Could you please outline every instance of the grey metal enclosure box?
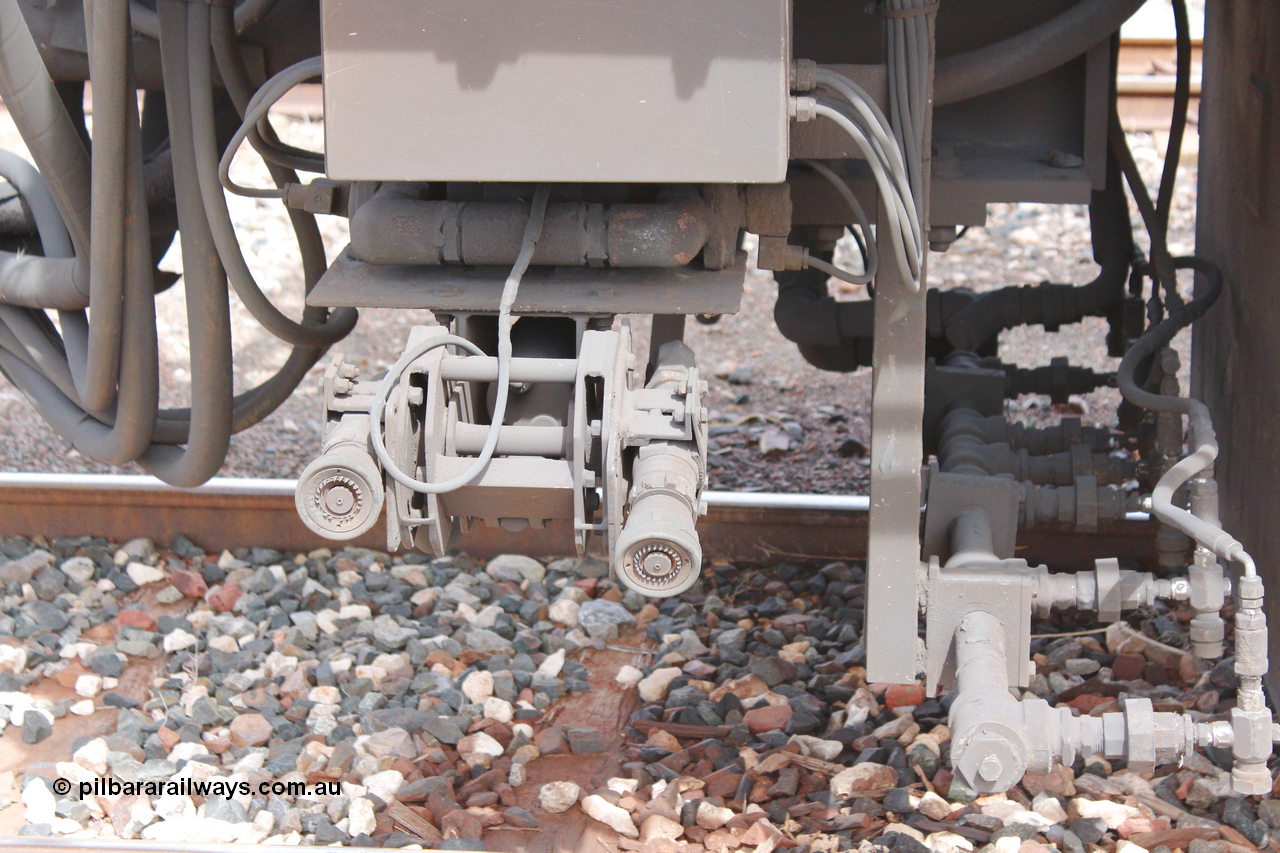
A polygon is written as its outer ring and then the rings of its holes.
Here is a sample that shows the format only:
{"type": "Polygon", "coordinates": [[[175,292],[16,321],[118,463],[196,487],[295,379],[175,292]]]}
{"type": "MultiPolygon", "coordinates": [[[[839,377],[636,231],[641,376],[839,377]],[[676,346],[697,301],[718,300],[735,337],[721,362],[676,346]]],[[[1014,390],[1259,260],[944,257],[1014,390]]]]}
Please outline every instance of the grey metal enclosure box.
{"type": "Polygon", "coordinates": [[[779,182],[785,179],[789,126],[790,0],[614,0],[604,4],[571,0],[322,0],[327,172],[341,180],[639,182],[779,182]]]}

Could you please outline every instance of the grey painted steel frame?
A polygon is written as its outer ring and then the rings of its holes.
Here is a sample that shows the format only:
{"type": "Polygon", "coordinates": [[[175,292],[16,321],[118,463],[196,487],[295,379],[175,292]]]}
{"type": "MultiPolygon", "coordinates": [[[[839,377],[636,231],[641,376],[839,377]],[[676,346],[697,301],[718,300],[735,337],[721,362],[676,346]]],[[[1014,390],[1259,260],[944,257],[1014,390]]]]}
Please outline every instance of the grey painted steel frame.
{"type": "Polygon", "coordinates": [[[774,182],[784,180],[788,157],[788,113],[791,24],[791,0],[619,0],[606,4],[585,4],[563,0],[322,0],[322,35],[325,61],[326,147],[328,174],[339,179],[404,180],[719,183],[774,182]]]}
{"type": "MultiPolygon", "coordinates": [[[[920,514],[922,477],[927,278],[927,252],[918,291],[913,293],[899,275],[895,264],[883,264],[877,278],[872,396],[868,577],[866,602],[867,676],[870,682],[912,683],[918,671],[917,646],[918,579],[921,554],[920,514]]],[[[930,71],[923,145],[922,186],[929,187],[931,158],[934,21],[930,15],[930,71]]],[[[884,204],[880,204],[878,232],[886,234],[884,204]]],[[[924,222],[929,222],[929,193],[924,194],[924,222]]]]}

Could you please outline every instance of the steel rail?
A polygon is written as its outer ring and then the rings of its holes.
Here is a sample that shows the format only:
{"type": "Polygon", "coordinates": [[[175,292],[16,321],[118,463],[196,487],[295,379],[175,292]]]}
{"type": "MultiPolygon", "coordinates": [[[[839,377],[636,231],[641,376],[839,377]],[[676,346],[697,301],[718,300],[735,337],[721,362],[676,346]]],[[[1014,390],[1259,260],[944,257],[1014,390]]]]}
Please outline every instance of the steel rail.
{"type": "MultiPolygon", "coordinates": [[[[195,489],[176,489],[148,476],[15,473],[0,473],[0,535],[52,538],[96,535],[120,542],[140,536],[164,543],[180,532],[208,550],[261,546],[299,553],[325,547],[335,551],[349,544],[379,551],[386,550],[382,525],[354,543],[335,543],[315,536],[298,519],[294,502],[295,480],[216,478],[195,489]]],[[[709,510],[697,526],[709,561],[765,563],[809,559],[865,559],[869,498],[858,496],[710,491],[704,494],[709,510]]],[[[1123,523],[1111,525],[1098,534],[1078,535],[1069,530],[1038,531],[1025,536],[1018,556],[1064,568],[1090,568],[1095,557],[1114,556],[1145,560],[1153,555],[1151,530],[1144,513],[1132,513],[1123,523]]],[[[554,524],[517,533],[474,524],[461,542],[460,550],[481,559],[508,552],[556,556],[575,553],[569,526],[554,524]]]]}

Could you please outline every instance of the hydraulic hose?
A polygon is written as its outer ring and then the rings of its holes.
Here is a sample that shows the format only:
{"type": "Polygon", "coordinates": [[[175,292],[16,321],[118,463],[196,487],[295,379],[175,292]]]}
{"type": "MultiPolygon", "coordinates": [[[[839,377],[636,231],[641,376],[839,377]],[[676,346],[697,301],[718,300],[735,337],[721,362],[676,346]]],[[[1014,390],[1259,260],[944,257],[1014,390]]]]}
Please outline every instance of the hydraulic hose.
{"type": "Polygon", "coordinates": [[[964,53],[938,58],[935,63],[934,102],[935,107],[959,102],[1010,87],[1043,74],[1075,58],[1109,37],[1143,4],[1144,0],[1084,0],[1049,21],[1017,35],[964,53]]]}
{"type": "Polygon", "coordinates": [[[223,462],[230,442],[233,397],[230,313],[226,281],[201,203],[193,131],[192,88],[211,85],[207,31],[207,8],[203,10],[205,27],[201,30],[199,10],[181,0],[159,0],[158,8],[162,65],[166,81],[169,128],[173,159],[186,293],[191,370],[191,422],[186,448],[154,444],[139,461],[144,468],[174,486],[196,486],[214,475],[223,462]],[[204,33],[204,49],[188,56],[193,34],[204,33]]]}
{"type": "MultiPolygon", "coordinates": [[[[276,4],[277,0],[242,0],[233,6],[235,33],[246,32],[262,20],[276,4]]],[[[133,29],[140,34],[158,40],[160,36],[158,17],[156,11],[135,0],[130,0],[130,8],[133,29]]]]}
{"type": "MultiPolygon", "coordinates": [[[[0,253],[0,301],[31,307],[79,310],[89,305],[89,276],[88,272],[90,167],[88,154],[47,72],[16,1],[6,0],[0,3],[0,95],[38,163],[46,192],[58,209],[74,251],[57,253],[46,250],[47,257],[0,253]]],[[[15,171],[13,185],[26,194],[17,181],[23,178],[15,171]]],[[[22,169],[16,163],[9,164],[11,170],[22,169]]]]}
{"type": "MultiPolygon", "coordinates": [[[[293,321],[276,308],[258,285],[244,258],[230,215],[216,165],[218,161],[212,91],[212,70],[210,62],[210,7],[203,5],[190,13],[188,49],[192,68],[190,92],[197,175],[203,208],[219,257],[238,296],[257,321],[273,335],[291,344],[315,348],[324,348],[346,336],[355,325],[357,316],[354,310],[337,311],[329,322],[313,322],[304,317],[302,322],[293,321]]],[[[246,125],[251,117],[245,116],[246,125]]]]}
{"type": "Polygon", "coordinates": [[[11,184],[30,209],[41,243],[43,256],[51,258],[72,258],[75,251],[68,230],[47,183],[34,166],[23,158],[8,151],[0,150],[0,175],[11,184]]]}
{"type": "Polygon", "coordinates": [[[824,274],[821,280],[814,276],[798,275],[794,273],[779,283],[779,291],[774,310],[774,319],[780,333],[790,341],[804,346],[825,347],[847,346],[852,339],[872,337],[874,322],[874,303],[869,300],[838,302],[827,293],[824,274]]]}
{"type": "Polygon", "coordinates": [[[1120,160],[1116,157],[1108,157],[1106,187],[1092,193],[1089,208],[1093,257],[1100,267],[1098,277],[1084,286],[1048,283],[1003,288],[983,294],[969,306],[947,320],[946,338],[956,349],[975,351],[1000,331],[1021,325],[1038,323],[1053,327],[1077,322],[1085,317],[1103,315],[1122,298],[1134,255],[1134,246],[1127,199],[1124,194],[1120,160]]]}
{"type": "MultiPolygon", "coordinates": [[[[78,256],[87,258],[89,242],[90,200],[90,160],[88,152],[48,73],[16,0],[0,0],[0,97],[31,151],[37,166],[58,206],[78,256]]],[[[88,297],[88,282],[87,277],[79,282],[82,295],[88,297]]]]}
{"type": "Polygon", "coordinates": [[[1189,445],[1194,449],[1161,477],[1152,493],[1152,512],[1161,520],[1180,530],[1224,560],[1238,561],[1248,576],[1257,575],[1254,561],[1241,544],[1213,521],[1200,518],[1173,503],[1175,491],[1194,476],[1212,465],[1218,454],[1218,445],[1209,410],[1201,401],[1188,397],[1161,395],[1143,389],[1135,380],[1136,370],[1141,363],[1169,344],[1178,332],[1190,326],[1212,306],[1222,292],[1223,285],[1221,271],[1214,265],[1199,256],[1173,258],[1175,269],[1193,269],[1205,277],[1208,286],[1191,301],[1172,310],[1166,319],[1150,329],[1131,347],[1122,360],[1117,373],[1118,386],[1125,399],[1136,406],[1158,412],[1169,412],[1187,416],[1189,445]]]}

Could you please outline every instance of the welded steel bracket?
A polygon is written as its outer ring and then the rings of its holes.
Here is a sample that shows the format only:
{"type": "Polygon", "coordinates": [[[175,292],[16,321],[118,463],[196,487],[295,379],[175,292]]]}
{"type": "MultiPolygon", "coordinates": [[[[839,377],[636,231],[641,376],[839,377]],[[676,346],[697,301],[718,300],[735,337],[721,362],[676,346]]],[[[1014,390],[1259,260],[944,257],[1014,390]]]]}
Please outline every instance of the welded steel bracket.
{"type": "Polygon", "coordinates": [[[1034,574],[1024,559],[1009,559],[970,563],[959,567],[944,568],[936,556],[929,561],[925,584],[927,665],[925,670],[927,695],[934,695],[938,687],[954,685],[956,676],[956,651],[954,638],[963,618],[973,611],[999,614],[1006,632],[1008,684],[1026,687],[1034,673],[1034,665],[1030,658],[1030,624],[1036,581],[1034,574]]]}
{"type": "Polygon", "coordinates": [[[934,557],[945,559],[949,551],[949,536],[952,524],[959,515],[969,509],[977,508],[985,511],[991,523],[994,555],[1002,559],[1013,557],[1018,527],[1019,506],[1023,498],[1023,487],[1011,478],[952,473],[940,471],[936,462],[928,469],[928,485],[923,546],[923,559],[934,557]]]}

